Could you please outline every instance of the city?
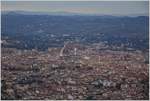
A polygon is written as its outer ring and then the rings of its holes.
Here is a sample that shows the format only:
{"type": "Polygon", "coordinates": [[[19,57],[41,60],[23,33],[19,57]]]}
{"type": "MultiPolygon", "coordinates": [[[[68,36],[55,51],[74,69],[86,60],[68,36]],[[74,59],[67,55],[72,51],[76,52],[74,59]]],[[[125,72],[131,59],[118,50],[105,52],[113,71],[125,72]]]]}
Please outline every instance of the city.
{"type": "Polygon", "coordinates": [[[149,12],[148,8],[149,6],[148,1],[92,1],[72,1],[74,2],[66,1],[21,1],[2,1],[1,19],[1,95],[1,99],[4,100],[148,100],[149,98],[149,12]]]}

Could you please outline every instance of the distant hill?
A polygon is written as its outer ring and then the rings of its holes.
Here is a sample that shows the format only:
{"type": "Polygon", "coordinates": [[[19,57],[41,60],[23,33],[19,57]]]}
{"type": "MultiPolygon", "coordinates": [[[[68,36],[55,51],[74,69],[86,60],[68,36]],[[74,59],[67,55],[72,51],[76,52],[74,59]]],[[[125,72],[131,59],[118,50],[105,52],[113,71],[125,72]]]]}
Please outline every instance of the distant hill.
{"type": "MultiPolygon", "coordinates": [[[[121,17],[126,16],[127,17],[127,15],[113,15],[99,14],[91,14],[81,13],[67,12],[63,11],[49,12],[39,12],[35,11],[37,12],[33,11],[26,11],[19,10],[15,11],[1,11],[2,14],[16,14],[31,15],[50,15],[65,16],[99,16],[103,17],[101,16],[106,17],[110,17],[108,18],[113,17],[118,17],[116,16],[121,17]]],[[[144,13],[139,13],[141,14],[132,14],[128,15],[128,17],[133,17],[144,16],[148,16],[146,17],[150,16],[144,13]]]]}
{"type": "Polygon", "coordinates": [[[114,44],[118,45],[125,44],[126,46],[135,48],[140,49],[147,49],[149,45],[148,44],[149,38],[148,40],[149,30],[149,20],[148,16],[129,17],[125,16],[110,16],[104,15],[98,16],[82,15],[66,13],[62,12],[50,14],[41,13],[35,12],[37,13],[29,12],[3,12],[1,18],[2,24],[1,28],[2,32],[2,39],[8,37],[9,40],[17,40],[21,43],[16,47],[29,48],[34,48],[36,47],[42,49],[46,49],[49,47],[58,46],[62,46],[64,42],[69,40],[74,41],[78,40],[79,42],[86,43],[97,43],[103,41],[107,41],[108,44],[114,44]],[[66,16],[68,15],[73,15],[71,16],[66,16]]]}
{"type": "Polygon", "coordinates": [[[55,15],[68,16],[81,15],[90,15],[88,14],[74,13],[70,12],[58,11],[60,12],[39,12],[25,11],[2,11],[2,14],[16,14],[29,15],[55,15]]]}

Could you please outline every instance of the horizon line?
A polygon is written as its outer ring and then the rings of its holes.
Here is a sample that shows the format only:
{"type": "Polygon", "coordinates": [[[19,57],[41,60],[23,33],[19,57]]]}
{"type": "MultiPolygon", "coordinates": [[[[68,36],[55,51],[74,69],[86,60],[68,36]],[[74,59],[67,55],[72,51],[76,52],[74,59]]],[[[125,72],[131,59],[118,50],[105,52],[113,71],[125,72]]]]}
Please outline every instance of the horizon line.
{"type": "Polygon", "coordinates": [[[2,10],[1,8],[1,13],[5,12],[9,12],[7,13],[11,12],[22,13],[20,12],[24,13],[22,12],[27,13],[38,13],[34,15],[55,15],[51,13],[58,13],[57,16],[58,14],[59,16],[59,12],[61,16],[61,13],[67,14],[70,15],[68,14],[73,15],[84,15],[99,16],[132,16],[130,17],[134,16],[132,17],[136,16],[134,17],[139,16],[149,16],[149,14],[139,13],[135,14],[137,13],[133,14],[103,14],[105,13],[102,14],[98,13],[100,14],[96,13],[86,13],[76,12],[62,11],[49,11],[51,12],[45,11],[36,11],[22,10],[2,10]]]}

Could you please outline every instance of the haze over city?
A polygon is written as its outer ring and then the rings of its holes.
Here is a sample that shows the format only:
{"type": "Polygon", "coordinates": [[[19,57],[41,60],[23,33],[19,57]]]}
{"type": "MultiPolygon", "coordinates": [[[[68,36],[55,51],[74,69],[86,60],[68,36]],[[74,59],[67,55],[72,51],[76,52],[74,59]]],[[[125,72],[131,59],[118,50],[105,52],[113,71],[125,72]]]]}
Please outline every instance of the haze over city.
{"type": "Polygon", "coordinates": [[[142,15],[148,15],[148,1],[35,1],[2,1],[2,11],[16,11],[20,10],[22,11],[39,12],[44,12],[48,13],[55,12],[68,12],[73,13],[90,14],[107,15],[121,15],[125,16],[142,15]]]}

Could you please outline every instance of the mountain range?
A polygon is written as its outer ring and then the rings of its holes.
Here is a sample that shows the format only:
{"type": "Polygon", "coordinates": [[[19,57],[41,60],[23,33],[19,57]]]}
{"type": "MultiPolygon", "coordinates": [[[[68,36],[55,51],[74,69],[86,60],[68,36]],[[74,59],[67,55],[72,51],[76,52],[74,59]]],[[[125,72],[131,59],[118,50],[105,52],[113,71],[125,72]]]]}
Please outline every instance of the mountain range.
{"type": "MultiPolygon", "coordinates": [[[[16,11],[18,12],[2,12],[1,20],[2,22],[1,30],[2,40],[11,40],[19,42],[21,43],[19,43],[11,45],[11,47],[26,48],[31,49],[36,47],[40,49],[46,49],[49,47],[56,47],[63,46],[64,41],[73,41],[77,40],[82,43],[89,44],[93,43],[106,42],[111,45],[119,45],[123,44],[127,47],[131,47],[137,49],[148,49],[149,45],[149,17],[147,16],[139,16],[135,17],[123,16],[118,16],[100,15],[102,16],[94,15],[81,15],[66,13],[62,12],[62,14],[57,12],[58,13],[46,14],[48,13],[28,12],[16,11]]],[[[10,47],[10,46],[7,45],[7,47],[10,47]]]]}

